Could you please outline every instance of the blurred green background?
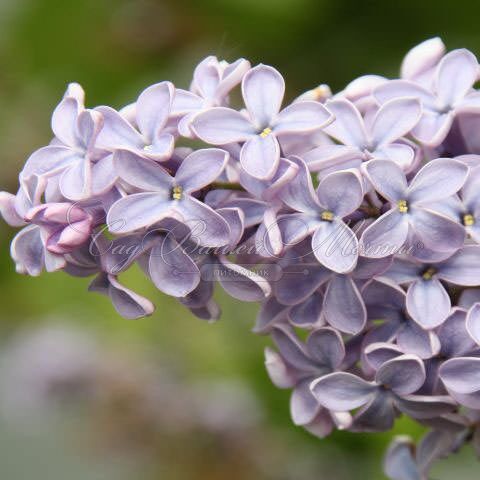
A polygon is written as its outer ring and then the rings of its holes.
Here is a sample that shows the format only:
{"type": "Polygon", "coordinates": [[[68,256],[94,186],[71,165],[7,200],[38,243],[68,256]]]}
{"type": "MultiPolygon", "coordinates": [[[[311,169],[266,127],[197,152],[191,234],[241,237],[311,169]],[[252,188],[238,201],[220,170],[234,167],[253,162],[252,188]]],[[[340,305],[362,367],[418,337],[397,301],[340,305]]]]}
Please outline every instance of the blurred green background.
{"type": "MultiPolygon", "coordinates": [[[[0,190],[17,191],[17,173],[30,152],[50,141],[49,119],[68,82],[77,81],[87,90],[87,105],[109,104],[117,108],[132,101],[145,86],[167,78],[183,88],[188,86],[194,66],[209,53],[230,60],[245,56],[254,64],[261,62],[276,66],[287,78],[287,95],[290,99],[320,83],[328,83],[335,92],[360,74],[375,73],[396,76],[402,57],[410,47],[427,38],[440,34],[450,49],[463,46],[480,53],[480,5],[467,0],[452,2],[405,0],[398,2],[319,0],[0,0],[0,190]]],[[[118,317],[106,299],[86,292],[87,280],[74,279],[60,273],[31,278],[16,275],[7,251],[14,230],[0,224],[0,311],[2,342],[5,346],[21,332],[54,324],[83,330],[101,344],[106,356],[133,358],[137,370],[143,362],[161,364],[185,388],[198,382],[235,381],[253,395],[261,417],[246,437],[261,436],[261,441],[244,442],[243,450],[254,449],[239,463],[236,449],[229,452],[229,444],[195,426],[186,433],[164,433],[160,424],[150,446],[138,448],[136,436],[126,450],[99,447],[93,439],[107,437],[106,444],[115,443],[104,431],[115,424],[121,436],[125,410],[106,409],[113,415],[105,422],[96,422],[96,407],[69,409],[65,415],[39,426],[18,425],[5,414],[0,426],[0,478],[5,480],[116,479],[140,480],[204,478],[381,479],[381,459],[391,434],[365,435],[337,433],[327,440],[320,441],[292,425],[288,413],[288,393],[272,386],[263,367],[263,349],[268,340],[250,334],[257,308],[218,296],[224,313],[221,321],[214,326],[195,319],[174,301],[162,295],[135,271],[128,274],[126,281],[157,304],[157,311],[151,318],[130,322],[118,317]],[[161,445],[174,439],[180,445],[167,453],[161,445]]],[[[437,468],[435,479],[475,479],[473,456],[468,453],[437,468]]],[[[419,436],[423,429],[403,419],[395,431],[419,436]]],[[[137,397],[127,396],[129,409],[137,397]]]]}

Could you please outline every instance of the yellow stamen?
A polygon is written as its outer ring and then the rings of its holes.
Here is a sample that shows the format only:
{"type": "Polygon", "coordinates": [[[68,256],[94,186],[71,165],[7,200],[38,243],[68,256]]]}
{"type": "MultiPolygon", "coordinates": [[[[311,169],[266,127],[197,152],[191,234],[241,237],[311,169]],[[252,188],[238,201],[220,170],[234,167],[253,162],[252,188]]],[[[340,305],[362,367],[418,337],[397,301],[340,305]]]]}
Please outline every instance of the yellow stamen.
{"type": "Polygon", "coordinates": [[[425,280],[431,280],[435,274],[436,272],[435,268],[431,267],[430,267],[422,274],[422,278],[425,280]]]}
{"type": "Polygon", "coordinates": [[[147,145],[143,147],[143,150],[148,152],[152,150],[152,145],[147,145]]]}
{"type": "Polygon", "coordinates": [[[471,226],[475,224],[475,219],[473,215],[471,214],[465,214],[463,217],[463,224],[466,226],[471,226]]]}
{"type": "Polygon", "coordinates": [[[400,200],[397,202],[397,206],[400,213],[407,213],[409,209],[408,204],[406,200],[400,200]]]}
{"type": "Polygon", "coordinates": [[[174,186],[172,190],[172,199],[175,200],[180,200],[182,197],[183,190],[181,186],[174,186]]]}
{"type": "Polygon", "coordinates": [[[333,212],[329,211],[326,210],[321,213],[321,219],[325,221],[329,221],[329,222],[333,221],[334,217],[334,216],[333,212]]]}
{"type": "Polygon", "coordinates": [[[268,136],[272,131],[272,129],[268,127],[264,129],[260,134],[261,137],[264,138],[268,136]]]}

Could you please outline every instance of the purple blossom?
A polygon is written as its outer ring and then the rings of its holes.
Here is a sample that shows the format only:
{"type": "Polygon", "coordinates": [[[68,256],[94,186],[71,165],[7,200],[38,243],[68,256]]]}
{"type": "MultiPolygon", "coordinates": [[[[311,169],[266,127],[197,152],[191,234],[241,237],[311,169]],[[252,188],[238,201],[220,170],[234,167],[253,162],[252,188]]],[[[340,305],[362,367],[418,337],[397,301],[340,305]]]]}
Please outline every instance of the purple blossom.
{"type": "Polygon", "coordinates": [[[437,263],[431,263],[413,262],[408,260],[396,259],[393,265],[384,275],[400,284],[409,284],[406,300],[407,311],[414,320],[424,329],[430,329],[438,326],[449,316],[452,306],[449,294],[440,281],[462,286],[475,286],[480,284],[480,249],[476,246],[467,246],[457,252],[447,260],[437,263]]]}
{"type": "Polygon", "coordinates": [[[31,275],[62,270],[75,277],[93,277],[88,290],[107,295],[119,315],[133,319],[154,313],[154,304],[119,282],[123,273],[136,264],[161,293],[173,297],[200,319],[215,321],[222,314],[214,296],[216,284],[239,302],[260,302],[254,333],[270,336],[278,348],[265,350],[265,365],[274,385],[291,390],[292,422],[321,438],[335,430],[370,431],[388,430],[401,413],[431,429],[413,454],[411,442],[396,440],[386,455],[385,472],[394,480],[426,480],[432,462],[471,441],[478,451],[480,443],[480,233],[480,159],[476,135],[480,123],[479,94],[473,86],[478,76],[477,59],[465,49],[447,53],[441,39],[433,38],[411,49],[403,61],[399,81],[368,74],[353,80],[338,94],[321,84],[282,108],[285,85],[277,70],[240,59],[230,64],[209,56],[196,67],[189,91],[177,89],[168,80],[144,89],[136,101],[117,111],[107,106],[86,109],[82,87],[71,83],[52,117],[53,140],[30,156],[20,174],[17,194],[0,192],[0,214],[9,225],[21,228],[11,242],[11,256],[19,273],[31,275]],[[183,139],[197,138],[224,149],[187,147],[183,139]],[[235,103],[234,89],[241,85],[244,107],[235,103]]]}
{"type": "Polygon", "coordinates": [[[393,161],[405,170],[409,170],[413,164],[415,153],[414,149],[401,139],[413,129],[421,117],[421,103],[414,98],[400,98],[385,103],[376,113],[371,122],[367,122],[361,115],[356,106],[346,99],[337,99],[326,102],[326,106],[335,117],[335,121],[330,125],[326,127],[325,132],[339,142],[339,144],[319,147],[302,156],[312,171],[322,171],[333,167],[337,169],[358,166],[364,161],[375,159],[388,159],[393,161]]]}
{"type": "Polygon", "coordinates": [[[319,402],[326,408],[348,411],[363,407],[354,416],[353,428],[359,428],[364,431],[378,431],[387,430],[391,428],[398,411],[409,414],[415,418],[427,418],[436,416],[454,409],[455,403],[447,396],[422,396],[413,394],[420,389],[425,381],[426,373],[422,360],[414,355],[403,355],[386,362],[376,372],[374,381],[370,382],[350,373],[340,372],[332,373],[321,377],[311,383],[311,390],[319,402]]]}
{"type": "Polygon", "coordinates": [[[107,216],[107,222],[111,230],[117,234],[132,232],[155,224],[166,217],[174,218],[186,224],[190,223],[197,241],[202,245],[215,247],[228,244],[229,228],[225,220],[211,208],[196,199],[192,194],[208,185],[216,179],[225,167],[229,155],[225,151],[217,149],[205,149],[193,153],[186,157],[173,177],[161,166],[127,151],[115,158],[115,165],[119,178],[141,191],[118,200],[110,209],[107,216]]]}
{"type": "Polygon", "coordinates": [[[453,252],[462,246],[465,238],[465,231],[463,226],[428,208],[425,204],[439,201],[456,193],[464,185],[468,172],[468,167],[462,163],[451,159],[437,159],[426,164],[415,176],[409,184],[402,170],[393,162],[385,160],[374,160],[365,165],[365,174],[377,192],[389,201],[391,208],[364,231],[360,241],[362,250],[368,256],[376,257],[388,255],[397,252],[405,243],[411,229],[428,248],[440,252],[453,252]]]}
{"type": "Polygon", "coordinates": [[[435,69],[432,84],[430,88],[411,82],[403,80],[391,81],[381,85],[375,90],[374,95],[380,103],[391,101],[391,99],[402,97],[414,97],[420,99],[424,109],[422,117],[412,132],[416,139],[429,146],[437,146],[445,139],[455,118],[459,113],[470,112],[476,113],[480,112],[480,97],[477,92],[473,92],[473,86],[479,75],[479,66],[476,57],[466,49],[459,49],[451,52],[444,56],[435,69]]]}
{"type": "Polygon", "coordinates": [[[278,71],[271,67],[259,64],[245,75],[242,82],[242,93],[246,108],[247,114],[223,107],[212,108],[198,114],[191,122],[191,128],[198,137],[208,143],[216,145],[224,145],[236,142],[244,142],[240,155],[240,161],[247,174],[260,179],[271,179],[275,173],[280,159],[280,148],[277,137],[287,134],[306,134],[325,127],[333,118],[327,109],[320,103],[311,101],[303,101],[297,102],[280,111],[285,89],[284,80],[278,71]]]}

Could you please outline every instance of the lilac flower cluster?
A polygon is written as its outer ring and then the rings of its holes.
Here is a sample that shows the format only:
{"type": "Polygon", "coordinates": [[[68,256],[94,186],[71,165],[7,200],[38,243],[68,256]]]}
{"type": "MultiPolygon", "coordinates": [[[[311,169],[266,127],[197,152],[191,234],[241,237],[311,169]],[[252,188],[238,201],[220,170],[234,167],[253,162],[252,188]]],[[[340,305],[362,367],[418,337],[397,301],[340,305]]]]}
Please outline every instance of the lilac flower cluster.
{"type": "MultiPolygon", "coordinates": [[[[119,283],[118,275],[137,263],[160,291],[177,299],[201,319],[215,320],[221,312],[212,297],[215,282],[236,300],[262,302],[254,332],[270,335],[278,349],[266,349],[266,369],[278,387],[292,389],[291,410],[293,422],[322,438],[336,428],[357,431],[388,431],[401,413],[433,428],[428,440],[442,456],[472,438],[479,445],[480,377],[480,148],[475,133],[480,126],[480,93],[473,88],[480,74],[476,56],[464,49],[448,52],[437,37],[412,48],[403,61],[400,80],[370,75],[360,77],[334,96],[323,84],[284,106],[285,83],[278,70],[241,59],[231,64],[209,56],[196,67],[189,91],[164,81],[145,89],[135,102],[117,111],[107,106],[85,109],[83,89],[72,83],[52,115],[53,141],[31,154],[20,174],[18,194],[1,193],[1,214],[10,225],[23,227],[12,242],[11,254],[20,273],[62,270],[74,276],[95,275],[89,289],[108,295],[117,311],[127,319],[152,314],[153,303],[119,283]],[[232,104],[230,92],[240,85],[243,102],[238,108],[232,104]]],[[[410,471],[398,458],[407,443],[399,442],[388,451],[386,470],[392,479],[424,479],[433,458],[411,459],[410,471]]]]}

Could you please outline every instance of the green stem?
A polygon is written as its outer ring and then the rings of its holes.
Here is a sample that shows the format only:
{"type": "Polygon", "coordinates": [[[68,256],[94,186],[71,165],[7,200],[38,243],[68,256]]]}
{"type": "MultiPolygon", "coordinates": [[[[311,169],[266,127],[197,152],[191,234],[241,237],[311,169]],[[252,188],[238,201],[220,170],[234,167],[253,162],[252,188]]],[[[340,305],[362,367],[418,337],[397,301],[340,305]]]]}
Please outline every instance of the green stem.
{"type": "Polygon", "coordinates": [[[241,191],[245,191],[243,187],[239,184],[238,183],[222,182],[214,182],[210,185],[210,189],[219,189],[230,190],[241,191]]]}

